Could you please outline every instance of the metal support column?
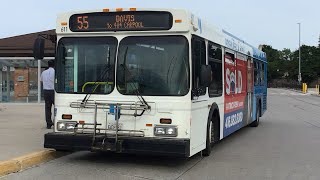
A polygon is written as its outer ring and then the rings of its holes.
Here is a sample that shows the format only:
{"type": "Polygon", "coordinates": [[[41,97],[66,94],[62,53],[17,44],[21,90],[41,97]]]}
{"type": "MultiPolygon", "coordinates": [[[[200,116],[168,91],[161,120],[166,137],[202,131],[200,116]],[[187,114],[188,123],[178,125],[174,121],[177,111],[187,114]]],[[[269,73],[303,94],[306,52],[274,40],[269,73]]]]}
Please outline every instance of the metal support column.
{"type": "Polygon", "coordinates": [[[299,68],[298,81],[300,85],[302,80],[301,69],[301,23],[298,23],[299,27],[299,68]]]}
{"type": "Polygon", "coordinates": [[[42,102],[41,101],[41,60],[38,60],[38,103],[42,102]]]}
{"type": "Polygon", "coordinates": [[[10,87],[10,69],[9,71],[10,67],[7,67],[6,74],[6,83],[7,81],[6,85],[7,93],[6,91],[7,98],[7,102],[10,102],[11,97],[10,96],[10,90],[11,92],[10,87]]]}
{"type": "Polygon", "coordinates": [[[2,95],[3,92],[2,91],[3,87],[2,89],[3,85],[2,74],[2,70],[0,70],[0,102],[4,101],[2,99],[3,93],[2,95]]]}

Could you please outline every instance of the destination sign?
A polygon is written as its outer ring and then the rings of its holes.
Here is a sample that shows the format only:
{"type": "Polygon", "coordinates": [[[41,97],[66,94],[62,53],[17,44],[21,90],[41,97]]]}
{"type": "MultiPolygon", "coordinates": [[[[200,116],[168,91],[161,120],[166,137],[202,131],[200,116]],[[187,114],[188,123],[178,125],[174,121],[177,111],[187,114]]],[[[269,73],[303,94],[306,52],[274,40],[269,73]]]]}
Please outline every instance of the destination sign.
{"type": "Polygon", "coordinates": [[[104,12],[94,13],[76,14],[71,16],[69,22],[69,26],[71,31],[76,32],[86,32],[109,31],[140,31],[163,30],[167,30],[171,29],[173,22],[173,18],[171,13],[167,12],[145,11],[132,11],[128,12],[104,12]]]}

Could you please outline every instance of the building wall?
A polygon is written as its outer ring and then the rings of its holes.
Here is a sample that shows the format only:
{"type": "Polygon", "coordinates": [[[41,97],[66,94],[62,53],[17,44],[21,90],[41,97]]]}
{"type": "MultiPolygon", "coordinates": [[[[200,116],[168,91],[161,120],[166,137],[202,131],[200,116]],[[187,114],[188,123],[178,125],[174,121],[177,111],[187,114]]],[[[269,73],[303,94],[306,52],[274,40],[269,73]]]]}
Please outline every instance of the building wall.
{"type": "MultiPolygon", "coordinates": [[[[9,58],[4,58],[0,59],[0,102],[28,102],[33,103],[38,102],[38,95],[40,95],[40,100],[43,101],[42,91],[38,92],[38,83],[41,81],[38,77],[38,61],[30,57],[21,58],[17,59],[8,57],[9,58]]],[[[55,59],[53,58],[46,58],[43,61],[42,59],[40,67],[42,73],[48,65],[47,64],[48,59],[55,59]]]]}
{"type": "Polygon", "coordinates": [[[19,100],[23,98],[25,98],[29,96],[29,69],[27,68],[16,68],[14,72],[14,94],[15,100],[19,100]]]}

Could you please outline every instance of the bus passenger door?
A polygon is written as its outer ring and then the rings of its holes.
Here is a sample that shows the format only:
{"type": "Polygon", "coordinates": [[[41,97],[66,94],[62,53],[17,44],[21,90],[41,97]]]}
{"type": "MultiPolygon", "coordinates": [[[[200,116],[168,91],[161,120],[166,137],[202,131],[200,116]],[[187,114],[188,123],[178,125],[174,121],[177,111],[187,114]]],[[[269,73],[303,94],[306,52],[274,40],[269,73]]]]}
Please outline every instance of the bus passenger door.
{"type": "Polygon", "coordinates": [[[209,112],[208,105],[208,95],[206,91],[206,87],[201,86],[200,81],[200,77],[201,65],[206,65],[206,45],[205,40],[199,37],[193,36],[191,45],[192,53],[192,94],[191,113],[190,136],[190,155],[193,155],[204,149],[206,145],[206,133],[208,117],[209,112]]]}
{"type": "Polygon", "coordinates": [[[252,122],[253,112],[253,61],[251,57],[249,56],[248,55],[247,64],[247,107],[246,120],[246,124],[250,124],[252,122]]]}
{"type": "Polygon", "coordinates": [[[248,99],[247,88],[248,76],[247,57],[246,55],[239,53],[237,53],[236,64],[236,102],[238,102],[237,122],[239,122],[239,126],[240,128],[246,126],[247,124],[248,104],[249,104],[248,99]]]}

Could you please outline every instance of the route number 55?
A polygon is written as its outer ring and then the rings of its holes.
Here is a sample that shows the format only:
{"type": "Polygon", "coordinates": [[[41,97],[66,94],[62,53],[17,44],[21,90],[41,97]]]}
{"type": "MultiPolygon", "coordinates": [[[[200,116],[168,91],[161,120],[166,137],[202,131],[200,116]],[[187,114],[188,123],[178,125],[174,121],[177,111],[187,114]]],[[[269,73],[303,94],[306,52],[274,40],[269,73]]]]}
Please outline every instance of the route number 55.
{"type": "Polygon", "coordinates": [[[78,18],[77,16],[78,28],[78,29],[82,30],[83,29],[88,29],[89,28],[89,24],[87,18],[88,20],[88,16],[79,16],[78,18]]]}

